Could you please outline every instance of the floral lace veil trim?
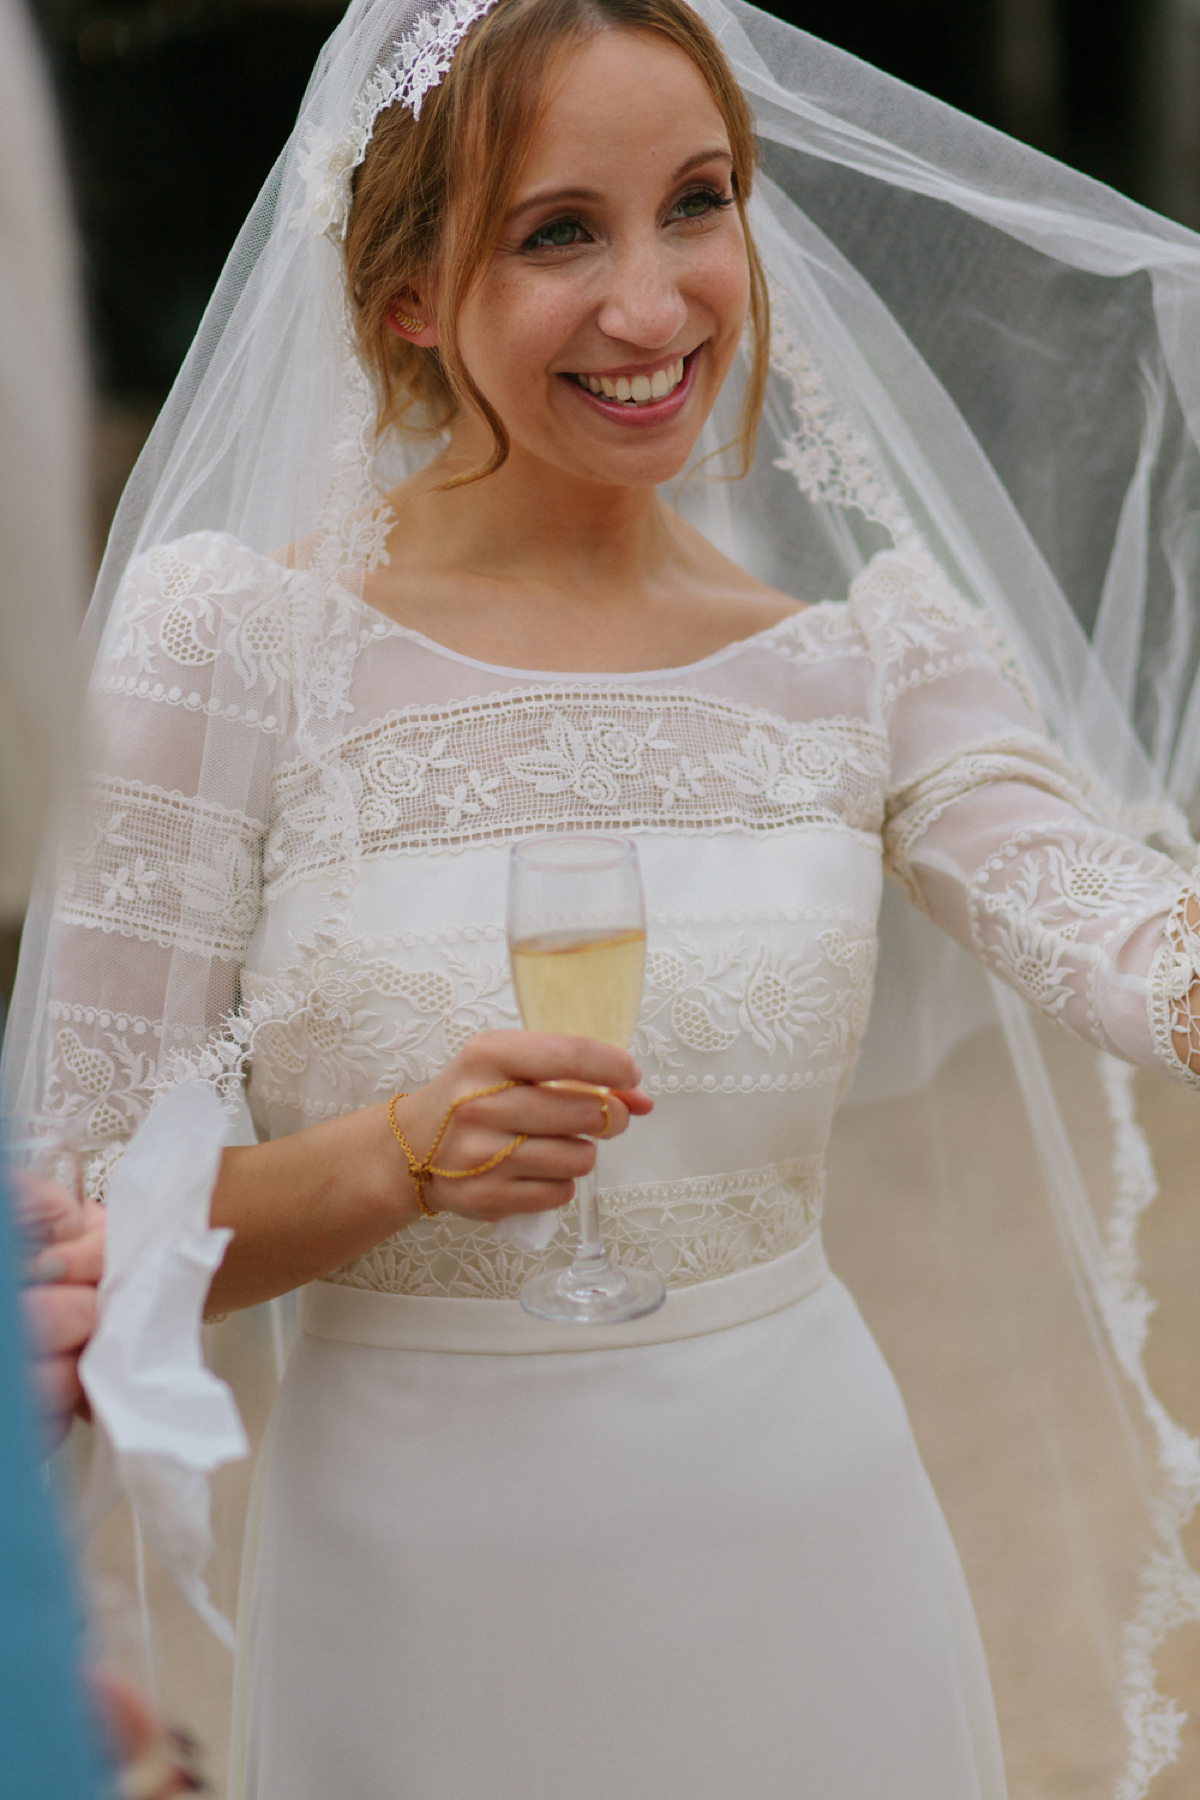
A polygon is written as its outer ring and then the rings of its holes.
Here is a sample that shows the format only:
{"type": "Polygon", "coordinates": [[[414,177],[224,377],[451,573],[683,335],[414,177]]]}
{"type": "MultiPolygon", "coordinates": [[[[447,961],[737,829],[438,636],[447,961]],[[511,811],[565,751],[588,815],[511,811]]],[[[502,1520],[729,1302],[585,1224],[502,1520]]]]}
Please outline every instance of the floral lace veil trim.
{"type": "Polygon", "coordinates": [[[399,37],[387,58],[380,63],[356,100],[345,134],[335,142],[326,130],[310,127],[300,161],[307,199],[293,219],[297,228],[329,233],[339,240],[344,238],[350,211],[353,173],[363,162],[378,116],[391,105],[400,105],[419,118],[425,96],[440,84],[469,28],[492,9],[497,0],[452,0],[439,11],[423,12],[413,27],[399,37]]]}

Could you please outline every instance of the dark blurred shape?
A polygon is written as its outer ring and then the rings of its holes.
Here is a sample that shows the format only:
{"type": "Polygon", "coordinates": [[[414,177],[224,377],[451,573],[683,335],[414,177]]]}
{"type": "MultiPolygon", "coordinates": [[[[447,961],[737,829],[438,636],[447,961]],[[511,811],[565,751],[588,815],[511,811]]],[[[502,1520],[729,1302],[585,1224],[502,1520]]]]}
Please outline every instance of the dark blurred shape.
{"type": "Polygon", "coordinates": [[[767,9],[958,107],[1021,138],[1141,200],[1155,203],[1150,121],[1154,103],[1162,19],[1177,7],[1198,14],[1191,0],[968,0],[782,0],[767,9]]]}
{"type": "Polygon", "coordinates": [[[38,10],[63,115],[85,253],[89,324],[97,385],[107,396],[161,395],[170,384],[193,335],[229,248],[290,129],[317,53],[344,8],[313,0],[151,0],[145,5],[103,0],[41,0],[38,10]]]}
{"type": "Polygon", "coordinates": [[[1067,161],[1139,200],[1152,200],[1145,134],[1153,23],[1160,8],[1149,0],[1056,0],[1059,14],[1060,140],[1056,151],[1067,161]]]}
{"type": "Polygon", "coordinates": [[[1195,0],[1147,0],[1151,19],[1146,152],[1153,179],[1152,202],[1168,214],[1195,229],[1200,229],[1200,7],[1195,0]]]}
{"type": "Polygon", "coordinates": [[[994,121],[998,109],[997,88],[998,14],[1003,0],[900,0],[779,0],[763,9],[976,116],[994,121]]]}

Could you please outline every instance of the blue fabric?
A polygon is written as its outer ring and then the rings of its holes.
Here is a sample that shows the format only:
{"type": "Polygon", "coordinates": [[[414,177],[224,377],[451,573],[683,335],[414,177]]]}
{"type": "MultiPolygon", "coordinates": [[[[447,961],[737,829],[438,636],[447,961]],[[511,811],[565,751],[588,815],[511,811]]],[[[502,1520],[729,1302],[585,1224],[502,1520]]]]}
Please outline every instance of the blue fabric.
{"type": "Polygon", "coordinates": [[[0,1800],[100,1800],[105,1790],[77,1676],[78,1628],[53,1503],[42,1478],[33,1413],[23,1367],[24,1346],[17,1302],[13,1234],[0,1168],[0,1800]]]}

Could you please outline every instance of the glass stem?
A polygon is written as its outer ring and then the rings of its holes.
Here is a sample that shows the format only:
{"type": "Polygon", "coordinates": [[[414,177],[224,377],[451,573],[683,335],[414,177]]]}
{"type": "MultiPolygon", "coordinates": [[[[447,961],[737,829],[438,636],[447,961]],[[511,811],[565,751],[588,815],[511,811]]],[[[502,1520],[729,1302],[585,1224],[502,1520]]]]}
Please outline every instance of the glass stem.
{"type": "Polygon", "coordinates": [[[578,1217],[578,1244],[572,1270],[583,1273],[607,1266],[608,1258],[600,1235],[600,1224],[597,1153],[597,1163],[590,1172],[576,1180],[575,1187],[578,1217]]]}

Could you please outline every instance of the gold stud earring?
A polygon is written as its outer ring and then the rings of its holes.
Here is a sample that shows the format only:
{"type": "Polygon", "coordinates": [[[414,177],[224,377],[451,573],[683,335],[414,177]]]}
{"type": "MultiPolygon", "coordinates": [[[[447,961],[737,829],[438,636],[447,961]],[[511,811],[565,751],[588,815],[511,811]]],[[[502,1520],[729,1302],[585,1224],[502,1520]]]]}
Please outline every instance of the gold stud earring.
{"type": "Polygon", "coordinates": [[[424,321],[404,315],[394,310],[390,317],[398,327],[407,334],[416,335],[424,329],[424,321]]]}

